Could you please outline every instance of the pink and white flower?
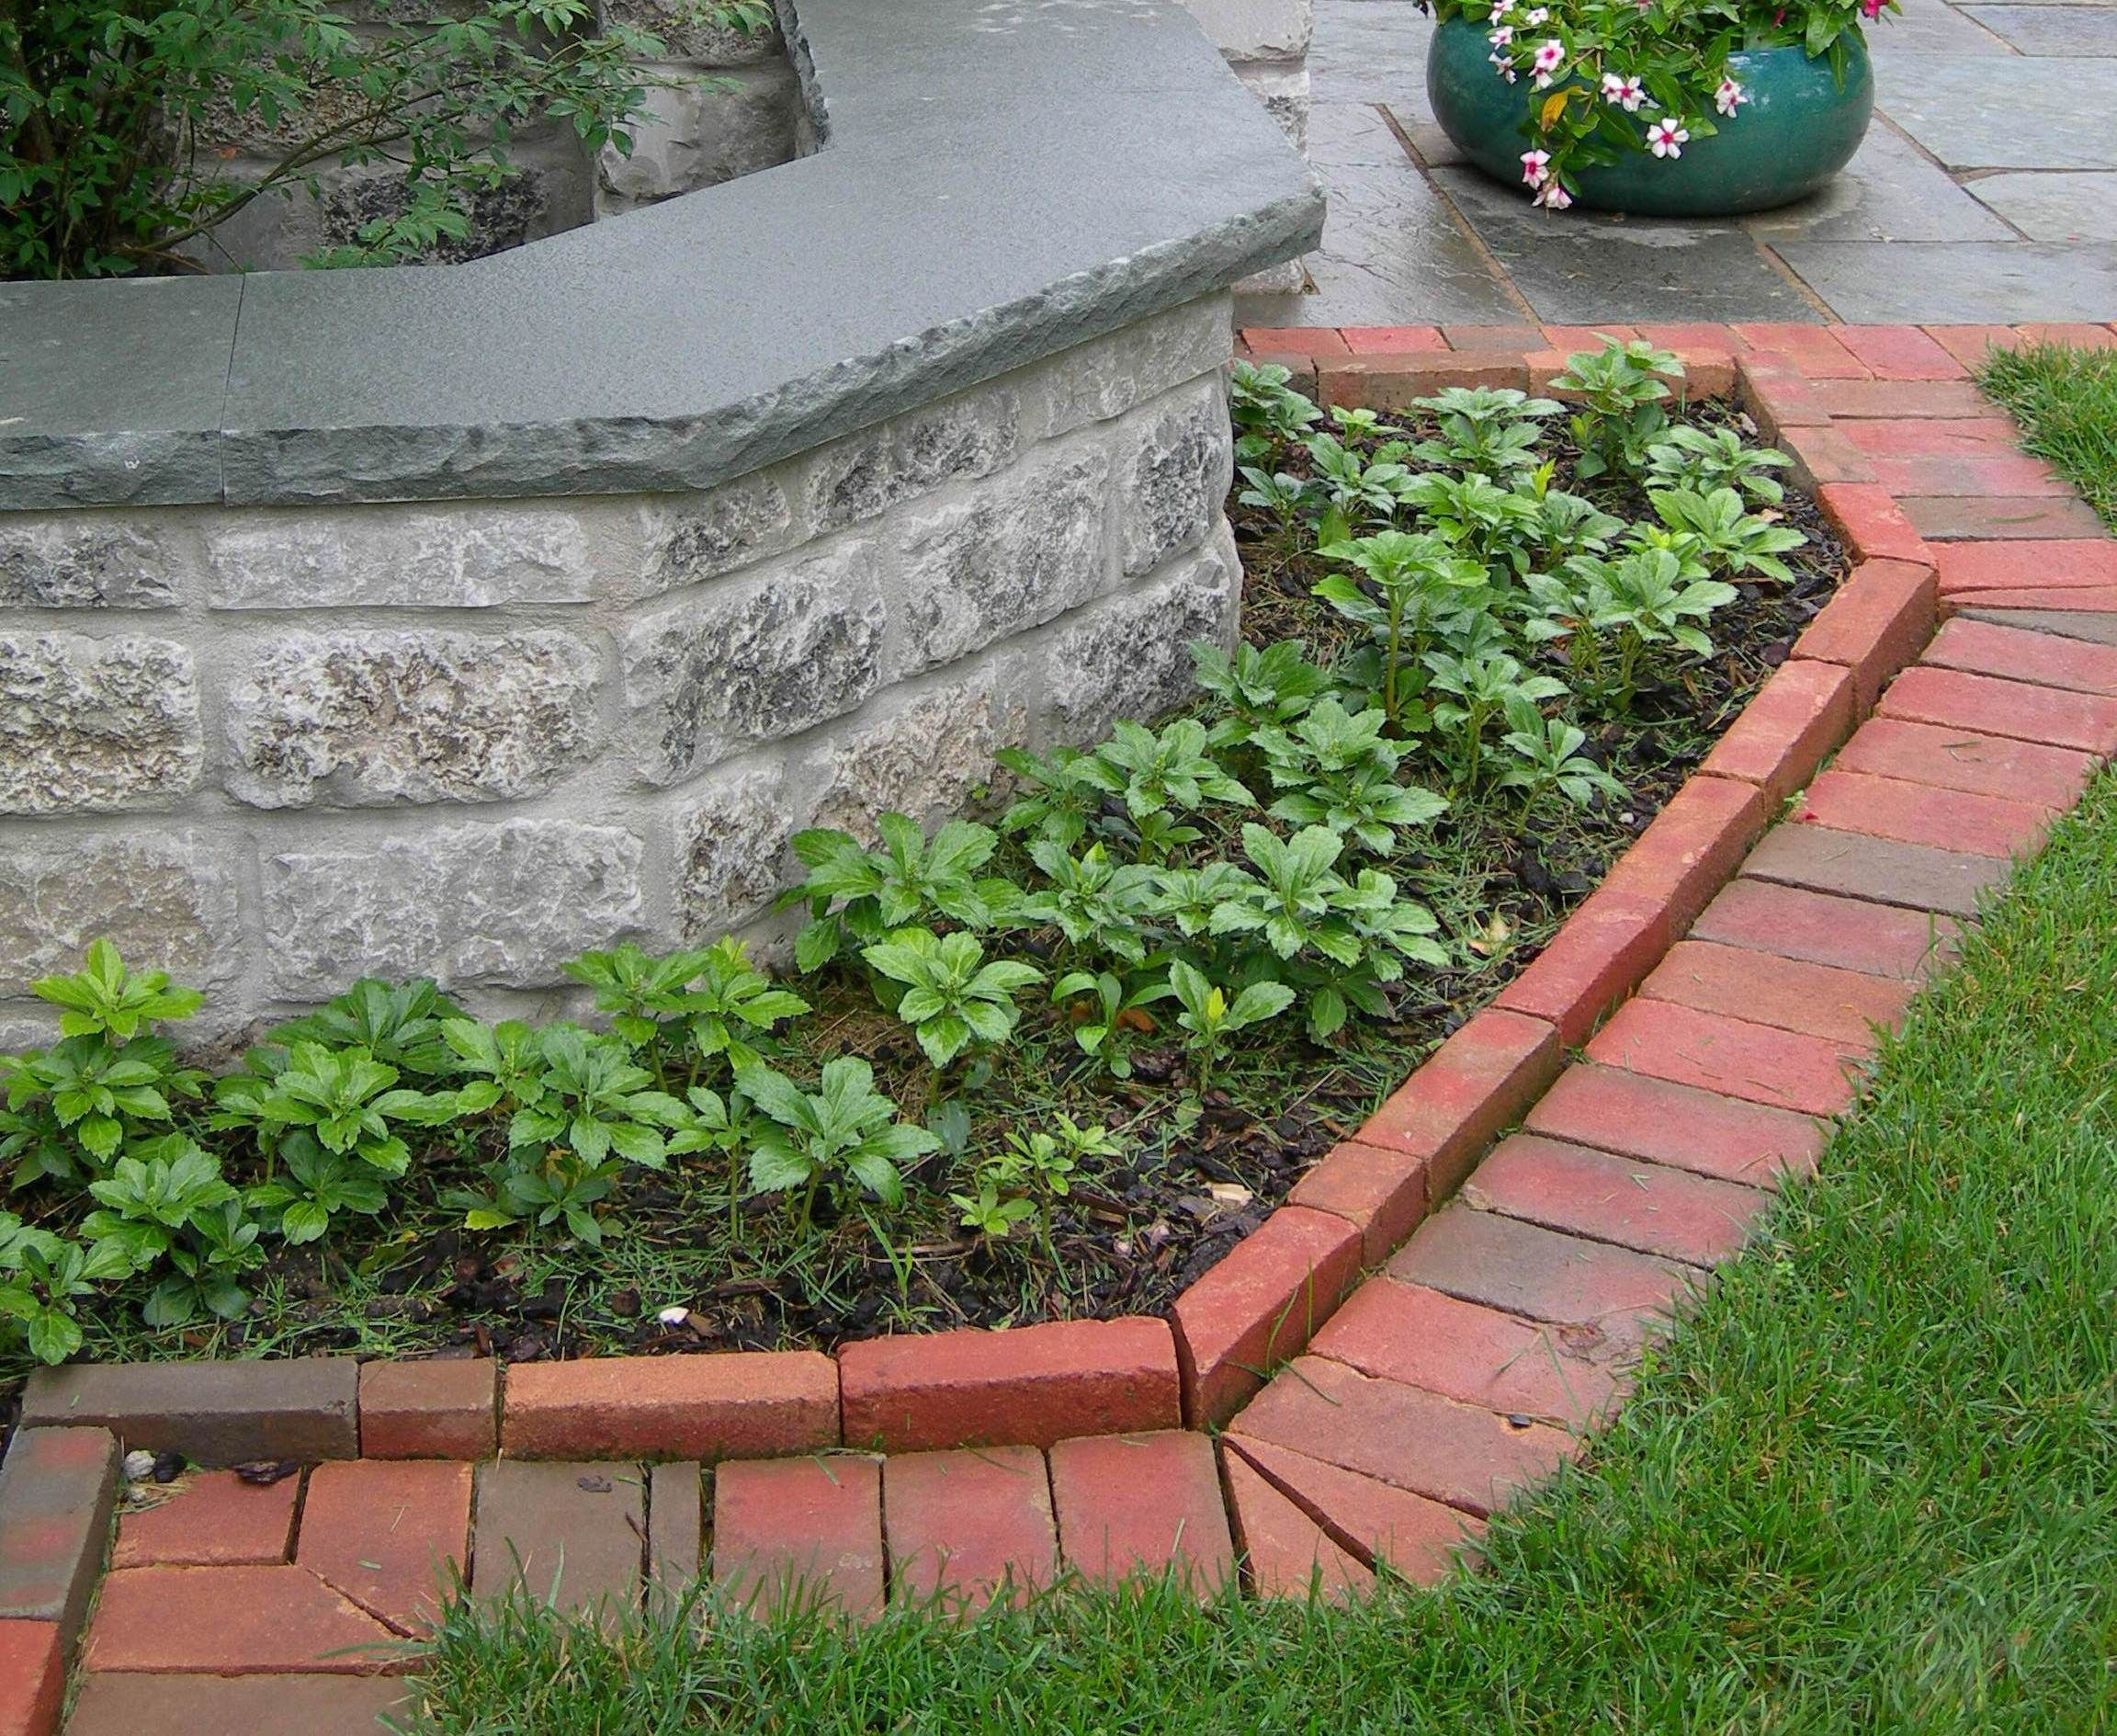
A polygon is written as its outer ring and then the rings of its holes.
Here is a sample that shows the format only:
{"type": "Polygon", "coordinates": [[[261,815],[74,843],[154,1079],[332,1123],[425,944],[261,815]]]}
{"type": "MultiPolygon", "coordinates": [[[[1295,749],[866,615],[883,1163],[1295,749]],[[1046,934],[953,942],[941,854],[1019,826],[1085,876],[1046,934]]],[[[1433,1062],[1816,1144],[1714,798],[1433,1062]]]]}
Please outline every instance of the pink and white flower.
{"type": "Polygon", "coordinates": [[[1489,61],[1497,70],[1505,82],[1511,84],[1517,82],[1517,71],[1503,52],[1496,52],[1489,57],[1489,61]]]}
{"type": "Polygon", "coordinates": [[[1524,15],[1524,24],[1531,27],[1545,23],[1549,17],[1548,8],[1542,6],[1534,6],[1524,15]]]}
{"type": "Polygon", "coordinates": [[[1682,144],[1688,142],[1690,136],[1679,118],[1672,117],[1649,124],[1646,134],[1649,150],[1657,158],[1674,159],[1681,157],[1682,144]]]}
{"type": "Polygon", "coordinates": [[[1602,81],[1602,93],[1606,101],[1621,107],[1625,111],[1636,113],[1647,100],[1643,83],[1636,75],[1605,73],[1602,81]]]}
{"type": "Polygon", "coordinates": [[[1539,89],[1546,88],[1552,84],[1554,75],[1565,60],[1566,51],[1562,41],[1557,39],[1548,39],[1536,49],[1533,62],[1533,69],[1535,74],[1534,86],[1539,89]]]}
{"type": "Polygon", "coordinates": [[[1549,153],[1541,150],[1532,150],[1521,155],[1523,181],[1531,189],[1541,188],[1549,179],[1549,153]]]}
{"type": "Polygon", "coordinates": [[[1493,6],[1489,17],[1489,25],[1499,26],[1511,9],[1511,0],[1500,0],[1493,6]]]}
{"type": "Polygon", "coordinates": [[[1568,210],[1573,201],[1571,197],[1555,177],[1546,181],[1534,198],[1533,204],[1553,210],[1568,210]]]}
{"type": "Polygon", "coordinates": [[[1715,100],[1717,110],[1724,117],[1734,117],[1738,107],[1750,100],[1741,85],[1731,77],[1723,79],[1715,92],[1715,100]]]}
{"type": "Polygon", "coordinates": [[[1511,44],[1514,32],[1512,27],[1503,26],[1490,32],[1489,41],[1495,50],[1504,50],[1511,44]]]}

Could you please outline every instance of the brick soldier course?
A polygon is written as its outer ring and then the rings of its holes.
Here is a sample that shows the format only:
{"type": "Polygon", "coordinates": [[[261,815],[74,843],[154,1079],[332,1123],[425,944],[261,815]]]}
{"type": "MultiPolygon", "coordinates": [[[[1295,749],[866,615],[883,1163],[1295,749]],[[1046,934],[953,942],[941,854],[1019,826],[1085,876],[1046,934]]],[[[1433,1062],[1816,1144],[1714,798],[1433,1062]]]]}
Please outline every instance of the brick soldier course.
{"type": "MultiPolygon", "coordinates": [[[[1200,1588],[1357,1595],[1381,1562],[1422,1583],[1441,1577],[1511,1492],[1551,1473],[1624,1395],[1629,1358],[1716,1262],[1736,1253],[1784,1174],[1811,1170],[1873,1048],[1978,907],[2117,747],[2117,542],[2043,534],[2068,518],[1985,505],[2069,499],[2008,447],[1966,367],[2006,329],[1656,328],[1787,444],[1853,550],[1854,572],[1720,744],[1534,963],[1453,1037],[1254,1233],[1181,1298],[1172,1318],[951,1333],[798,1353],[538,1365],[295,1363],[48,1369],[34,1377],[0,1485],[0,1732],[54,1730],[62,1662],[82,1673],[70,1729],[88,1736],[222,1724],[323,1732],[372,1728],[449,1572],[488,1595],[517,1581],[575,1609],[613,1609],[705,1574],[753,1607],[818,1590],[863,1620],[897,1597],[1016,1597],[1070,1570],[1098,1579],[1177,1570],[1200,1588]],[[110,1526],[120,1447],[175,1447],[207,1467],[279,1457],[307,1467],[263,1488],[209,1468],[110,1526]],[[1929,541],[1919,524],[1975,526],[1976,534],[1929,541]]],[[[1542,387],[1569,331],[1248,332],[1250,353],[1286,360],[1332,396],[1393,403],[1469,377],[1542,387]]]]}

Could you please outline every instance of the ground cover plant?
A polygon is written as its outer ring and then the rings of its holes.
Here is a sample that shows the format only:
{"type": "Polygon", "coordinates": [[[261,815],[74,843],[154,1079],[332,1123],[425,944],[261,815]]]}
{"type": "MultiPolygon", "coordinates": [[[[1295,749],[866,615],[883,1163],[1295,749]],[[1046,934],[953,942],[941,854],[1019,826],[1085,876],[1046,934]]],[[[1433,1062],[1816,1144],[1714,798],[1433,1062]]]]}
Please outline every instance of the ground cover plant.
{"type": "Polygon", "coordinates": [[[1238,527],[1246,565],[1243,642],[1196,650],[1202,697],[1174,719],[1125,721],[1092,748],[1007,755],[1007,790],[933,833],[885,815],[875,838],[801,834],[793,969],[775,978],[732,940],[658,959],[628,947],[583,956],[570,968],[595,1009],[590,1025],[478,1021],[429,983],[368,983],[272,1033],[216,1078],[185,1060],[177,1041],[198,997],[101,947],[39,991],[63,1012],[62,1041],[0,1066],[0,1159],[11,1174],[0,1231],[0,1376],[42,1358],[474,1348],[520,1360],[571,1354],[824,1345],[886,1331],[1159,1311],[1239,1238],[1539,945],[1672,790],[1837,580],[1836,547],[1730,411],[1673,408],[1674,359],[1636,344],[1575,358],[1564,404],[1514,391],[1448,390],[1404,419],[1317,408],[1274,370],[1238,370],[1238,527]]]}
{"type": "Polygon", "coordinates": [[[1997,350],[1989,355],[1978,383],[2021,422],[2024,448],[2055,465],[2113,530],[2117,530],[2117,350],[2039,344],[2011,351],[1997,350]]]}
{"type": "Polygon", "coordinates": [[[526,1603],[454,1608],[427,1659],[422,1731],[464,1736],[560,1732],[975,1730],[1347,1731],[1915,1731],[1926,1736],[2107,1730],[2117,1718],[2117,1343],[2107,1327],[2117,1284],[2117,777],[2106,774],[1883,1050],[1867,1100],[1840,1128],[1812,1182],[1790,1188],[1751,1247],[1642,1370],[1635,1394],[1579,1465],[1491,1524],[1484,1570],[1427,1594],[1390,1582],[1362,1607],[1194,1602],[1167,1587],[1115,1594],[1072,1587],[966,1625],[900,1613],[855,1637],[798,1611],[766,1626],[693,1607],[602,1631],[526,1603]]]}

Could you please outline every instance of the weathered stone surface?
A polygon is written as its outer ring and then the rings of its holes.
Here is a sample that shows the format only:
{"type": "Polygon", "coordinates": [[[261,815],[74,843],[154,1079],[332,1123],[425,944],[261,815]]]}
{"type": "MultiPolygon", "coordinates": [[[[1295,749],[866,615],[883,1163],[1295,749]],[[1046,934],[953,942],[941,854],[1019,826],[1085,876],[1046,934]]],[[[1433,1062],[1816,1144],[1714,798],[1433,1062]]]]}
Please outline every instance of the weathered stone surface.
{"type": "Polygon", "coordinates": [[[1231,62],[1301,59],[1308,48],[1313,27],[1313,0],[1183,0],[1213,41],[1231,62]]]}
{"type": "Polygon", "coordinates": [[[264,912],[270,991],[295,1001],[328,998],[361,974],[396,979],[432,974],[444,984],[535,986],[559,982],[563,960],[637,934],[641,919],[641,841],[627,830],[565,821],[520,819],[494,824],[470,824],[272,855],[263,864],[264,912]]]}
{"type": "MultiPolygon", "coordinates": [[[[547,141],[516,140],[508,153],[515,174],[491,187],[473,189],[466,198],[469,223],[465,235],[438,239],[420,255],[421,263],[457,264],[519,246],[526,242],[582,225],[592,218],[589,170],[569,138],[547,141]]],[[[322,213],[322,240],[331,247],[355,244],[365,225],[401,215],[406,205],[406,185],[401,169],[356,169],[325,178],[322,213]]]]}
{"type": "Polygon", "coordinates": [[[153,609],[171,607],[175,600],[169,559],[162,536],[137,520],[101,514],[0,519],[0,607],[153,609]]]}
{"type": "Polygon", "coordinates": [[[606,147],[598,158],[599,208],[604,216],[716,184],[792,160],[796,153],[798,91],[791,65],[784,62],[702,77],[684,66],[647,66],[644,74],[671,81],[648,87],[629,157],[606,147]]]}
{"type": "Polygon", "coordinates": [[[769,62],[783,56],[786,48],[775,25],[748,32],[710,16],[717,9],[687,4],[683,0],[601,0],[599,15],[604,23],[626,26],[659,38],[670,55],[717,68],[769,62]]]}
{"type": "Polygon", "coordinates": [[[290,635],[263,642],[246,674],[227,691],[228,789],[239,800],[266,809],[308,805],[319,797],[347,806],[502,800],[537,793],[593,752],[597,743],[594,689],[603,669],[595,650],[570,634],[544,630],[491,637],[467,633],[394,631],[290,635]]]}
{"type": "Polygon", "coordinates": [[[1217,522],[1232,474],[1231,433],[1220,384],[1217,379],[1206,381],[1152,416],[1136,432],[1137,447],[1120,461],[1119,503],[1123,570],[1126,577],[1146,573],[1174,554],[1203,540],[1217,522]]]}
{"type": "Polygon", "coordinates": [[[189,790],[198,779],[203,753],[197,675],[189,650],[168,640],[134,636],[98,640],[73,634],[0,634],[0,812],[40,814],[110,811],[159,804],[189,790]]]}
{"type": "Polygon", "coordinates": [[[1110,461],[1100,448],[1084,448],[1047,462],[1026,465],[962,503],[912,512],[903,538],[907,674],[947,664],[999,640],[1051,619],[1095,596],[1112,578],[1103,534],[1110,461]]]}
{"type": "Polygon", "coordinates": [[[743,767],[685,794],[677,819],[677,903],[680,925],[688,937],[709,937],[735,928],[759,913],[790,877],[792,860],[787,845],[801,822],[779,769],[743,767]]]}
{"type": "Polygon", "coordinates": [[[787,497],[776,474],[762,471],[696,495],[654,497],[640,512],[642,558],[634,595],[650,597],[731,571],[762,555],[781,550],[796,539],[787,497]]]}
{"type": "Polygon", "coordinates": [[[1020,396],[1012,390],[987,390],[966,394],[909,414],[837,442],[817,455],[808,477],[806,497],[809,519],[819,530],[837,528],[870,518],[890,506],[954,480],[984,476],[1012,461],[1020,438],[1020,396]]]}
{"type": "Polygon", "coordinates": [[[1027,740],[1030,720],[1010,665],[987,669],[967,681],[923,693],[847,734],[811,759],[801,781],[820,790],[812,823],[841,828],[871,843],[876,839],[875,818],[885,811],[902,811],[926,823],[958,809],[992,770],[994,750],[1027,740]]]}
{"type": "Polygon", "coordinates": [[[1209,546],[1167,578],[1149,587],[1104,600],[1057,636],[1049,652],[1049,689],[1061,739],[1077,743],[1099,738],[1116,717],[1152,718],[1183,700],[1193,690],[1194,666],[1187,646],[1198,639],[1226,644],[1234,634],[1239,605],[1240,570],[1224,525],[1209,546]]]}
{"type": "Polygon", "coordinates": [[[1036,381],[1043,395],[1042,433],[1047,439],[1092,421],[1107,419],[1179,385],[1227,367],[1232,353],[1231,304],[1226,296],[1206,296],[1100,339],[1070,349],[1036,369],[1036,381]]]}
{"type": "Polygon", "coordinates": [[[374,506],[338,510],[258,510],[213,517],[205,527],[209,602],[217,608],[243,608],[364,606],[487,607],[507,603],[566,603],[590,600],[596,593],[595,563],[581,516],[571,509],[526,504],[453,508],[374,506]]]}
{"type": "Polygon", "coordinates": [[[723,587],[647,618],[628,631],[624,644],[627,698],[640,738],[640,769],[653,782],[670,784],[752,743],[788,736],[855,708],[880,686],[885,606],[875,586],[873,547],[855,543],[821,557],[783,567],[740,587],[723,587]]]}
{"type": "Polygon", "coordinates": [[[181,982],[212,991],[231,981],[242,962],[236,879],[232,862],[215,857],[199,834],[187,829],[107,836],[11,837],[0,848],[0,997],[27,995],[32,983],[42,975],[76,969],[88,945],[101,935],[110,936],[130,966],[168,970],[181,982]]]}
{"type": "Polygon", "coordinates": [[[1263,63],[1238,65],[1236,74],[1280,126],[1296,149],[1307,153],[1312,98],[1310,77],[1306,66],[1263,63]]]}

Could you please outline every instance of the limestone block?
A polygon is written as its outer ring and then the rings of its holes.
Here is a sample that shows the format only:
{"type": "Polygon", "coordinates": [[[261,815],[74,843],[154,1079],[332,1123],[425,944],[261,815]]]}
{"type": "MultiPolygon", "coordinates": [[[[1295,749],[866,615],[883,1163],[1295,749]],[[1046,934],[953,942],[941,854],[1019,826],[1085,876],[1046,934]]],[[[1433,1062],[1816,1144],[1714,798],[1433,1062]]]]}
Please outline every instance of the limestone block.
{"type": "Polygon", "coordinates": [[[640,770],[651,783],[671,784],[751,744],[788,736],[855,708],[879,686],[886,609],[877,588],[875,551],[869,543],[848,543],[818,557],[778,562],[756,578],[715,586],[637,622],[626,634],[623,649],[627,704],[639,741],[640,770]]]}
{"type": "Polygon", "coordinates": [[[1016,659],[1001,659],[963,680],[917,692],[887,706],[812,755],[799,769],[800,783],[818,791],[811,823],[845,830],[871,844],[877,838],[874,819],[882,812],[901,811],[929,824],[960,810],[991,773],[995,750],[1028,741],[1031,725],[1023,696],[1028,685],[1016,659]]]}
{"type": "Polygon", "coordinates": [[[1013,461],[1020,437],[1021,408],[1019,393],[1011,388],[986,388],[916,411],[832,443],[815,455],[809,471],[806,493],[809,521],[820,531],[855,524],[950,481],[985,476],[1013,461]]]}
{"type": "Polygon", "coordinates": [[[1119,454],[1118,503],[1123,571],[1127,577],[1148,573],[1175,553],[1201,542],[1218,523],[1232,473],[1232,437],[1220,379],[1207,379],[1120,434],[1130,447],[1119,454]]]}
{"type": "Polygon", "coordinates": [[[1206,548],[1180,562],[1169,574],[1145,587],[1101,601],[1057,636],[1049,648],[1047,683],[1056,716],[1058,740],[1079,745],[1101,739],[1117,718],[1150,720],[1188,698],[1194,688],[1194,664],[1187,647],[1195,640],[1231,645],[1238,619],[1240,573],[1231,538],[1224,523],[1206,548]]]}
{"type": "Polygon", "coordinates": [[[711,938],[741,925],[763,913],[775,894],[799,874],[787,843],[802,823],[795,796],[777,766],[739,767],[685,792],[676,810],[676,902],[679,925],[686,939],[711,938]]]}
{"type": "Polygon", "coordinates": [[[162,534],[148,517],[97,514],[11,515],[0,517],[0,606],[95,609],[155,609],[172,607],[175,599],[171,560],[162,534]]]}
{"type": "Polygon", "coordinates": [[[710,186],[792,160],[796,153],[798,88],[791,65],[783,62],[729,72],[703,73],[678,65],[644,68],[647,74],[663,81],[645,86],[642,114],[630,129],[630,155],[606,146],[598,158],[599,210],[605,216],[710,186]]]}
{"type": "Polygon", "coordinates": [[[653,596],[731,572],[767,553],[783,551],[799,538],[779,474],[770,471],[756,472],[696,494],[651,496],[639,511],[640,562],[636,577],[617,584],[620,595],[653,596]]]}
{"type": "Polygon", "coordinates": [[[198,780],[203,756],[198,690],[192,655],[182,644],[158,638],[126,636],[101,640],[73,634],[0,633],[0,813],[49,814],[120,810],[163,803],[191,789],[198,780]]]}
{"type": "Polygon", "coordinates": [[[569,633],[545,630],[490,636],[464,632],[390,630],[281,635],[263,641],[226,694],[227,788],[237,800],[263,808],[305,806],[320,799],[345,806],[504,800],[537,793],[591,755],[599,743],[594,695],[603,663],[594,647],[569,633]]]}
{"type": "Polygon", "coordinates": [[[342,508],[258,509],[214,515],[205,528],[209,601],[216,608],[248,608],[365,606],[488,607],[513,603],[586,602],[596,594],[596,563],[582,516],[572,508],[525,504],[491,506],[467,504],[447,507],[379,505],[342,508]]]}
{"type": "Polygon", "coordinates": [[[900,543],[908,674],[946,664],[1073,608],[1105,589],[1113,577],[1104,533],[1109,460],[1103,448],[1084,446],[1044,461],[1027,461],[951,505],[907,509],[900,543]]]}
{"type": "Polygon", "coordinates": [[[17,832],[0,846],[0,999],[26,996],[39,977],[76,970],[90,943],[103,936],[113,939],[129,966],[166,970],[177,982],[212,992],[232,980],[242,965],[235,863],[216,857],[204,834],[187,829],[95,835],[38,837],[17,832]]]}
{"type": "Polygon", "coordinates": [[[460,984],[536,987],[562,981],[561,964],[582,952],[637,936],[642,924],[641,840],[627,829],[554,819],[519,819],[387,834],[266,855],[262,868],[268,982],[272,994],[297,1001],[324,1000],[364,974],[395,979],[431,974],[446,987],[460,984]]]}
{"type": "Polygon", "coordinates": [[[1231,302],[1224,294],[1202,298],[1058,354],[1034,370],[1044,405],[1041,433],[1047,439],[1092,421],[1112,418],[1186,381],[1226,369],[1232,354],[1231,302]]]}

